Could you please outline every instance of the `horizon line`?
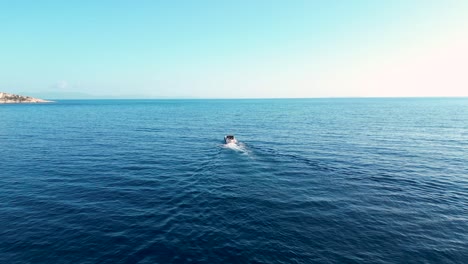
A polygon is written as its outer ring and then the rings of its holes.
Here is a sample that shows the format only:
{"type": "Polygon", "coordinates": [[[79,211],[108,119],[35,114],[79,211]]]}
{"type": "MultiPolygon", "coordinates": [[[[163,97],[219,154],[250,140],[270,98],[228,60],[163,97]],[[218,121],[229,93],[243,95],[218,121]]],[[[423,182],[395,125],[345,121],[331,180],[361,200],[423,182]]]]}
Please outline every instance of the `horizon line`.
{"type": "Polygon", "coordinates": [[[321,97],[238,97],[232,98],[218,97],[220,98],[215,97],[211,98],[212,97],[167,97],[135,98],[104,98],[106,97],[98,98],[43,98],[49,100],[112,100],[273,100],[296,99],[418,99],[443,98],[464,99],[468,98],[468,94],[467,96],[355,96],[321,97]]]}

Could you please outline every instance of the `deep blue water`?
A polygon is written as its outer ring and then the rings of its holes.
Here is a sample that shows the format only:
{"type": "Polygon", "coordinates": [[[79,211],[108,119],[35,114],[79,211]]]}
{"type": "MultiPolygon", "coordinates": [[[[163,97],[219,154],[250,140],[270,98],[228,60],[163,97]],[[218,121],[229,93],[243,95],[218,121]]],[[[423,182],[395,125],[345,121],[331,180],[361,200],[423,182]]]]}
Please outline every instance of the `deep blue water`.
{"type": "Polygon", "coordinates": [[[468,98],[452,99],[315,99],[281,100],[118,100],[60,101],[54,104],[0,105],[0,263],[468,263],[468,98]],[[229,133],[235,134],[241,144],[235,148],[223,146],[223,136],[229,133]]]}

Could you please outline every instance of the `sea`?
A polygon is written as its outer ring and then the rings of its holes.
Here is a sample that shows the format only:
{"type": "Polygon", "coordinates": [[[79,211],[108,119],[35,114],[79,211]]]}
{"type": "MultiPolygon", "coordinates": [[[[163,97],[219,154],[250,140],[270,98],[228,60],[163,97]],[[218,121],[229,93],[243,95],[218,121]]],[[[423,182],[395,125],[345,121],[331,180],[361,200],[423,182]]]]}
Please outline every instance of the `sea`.
{"type": "Polygon", "coordinates": [[[59,100],[55,103],[0,105],[0,263],[10,264],[23,263],[338,263],[468,263],[468,98],[337,98],[329,99],[156,100],[59,100]],[[223,137],[228,134],[235,135],[239,144],[224,144],[223,137]]]}

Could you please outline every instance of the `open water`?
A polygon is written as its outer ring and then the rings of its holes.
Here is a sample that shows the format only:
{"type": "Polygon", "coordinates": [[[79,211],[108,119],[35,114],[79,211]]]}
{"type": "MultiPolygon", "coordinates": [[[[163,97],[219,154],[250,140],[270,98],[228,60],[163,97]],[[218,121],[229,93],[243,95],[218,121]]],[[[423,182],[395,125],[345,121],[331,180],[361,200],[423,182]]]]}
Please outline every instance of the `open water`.
{"type": "Polygon", "coordinates": [[[0,263],[407,263],[468,263],[468,98],[433,98],[429,99],[333,99],[259,100],[65,100],[52,104],[0,105],[0,263]],[[224,146],[223,136],[230,133],[235,134],[241,144],[237,146],[224,146]]]}

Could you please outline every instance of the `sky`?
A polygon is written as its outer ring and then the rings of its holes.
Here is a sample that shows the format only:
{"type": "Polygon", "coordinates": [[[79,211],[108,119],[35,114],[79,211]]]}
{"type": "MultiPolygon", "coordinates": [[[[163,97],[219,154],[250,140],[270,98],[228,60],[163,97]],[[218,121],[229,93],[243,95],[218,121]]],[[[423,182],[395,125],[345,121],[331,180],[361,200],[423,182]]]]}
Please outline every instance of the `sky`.
{"type": "Polygon", "coordinates": [[[203,0],[154,0],[124,1],[115,0],[47,1],[0,0],[0,91],[49,98],[299,98],[322,97],[403,97],[468,96],[468,0],[361,0],[335,1],[317,0],[239,0],[235,1],[203,0]]]}

